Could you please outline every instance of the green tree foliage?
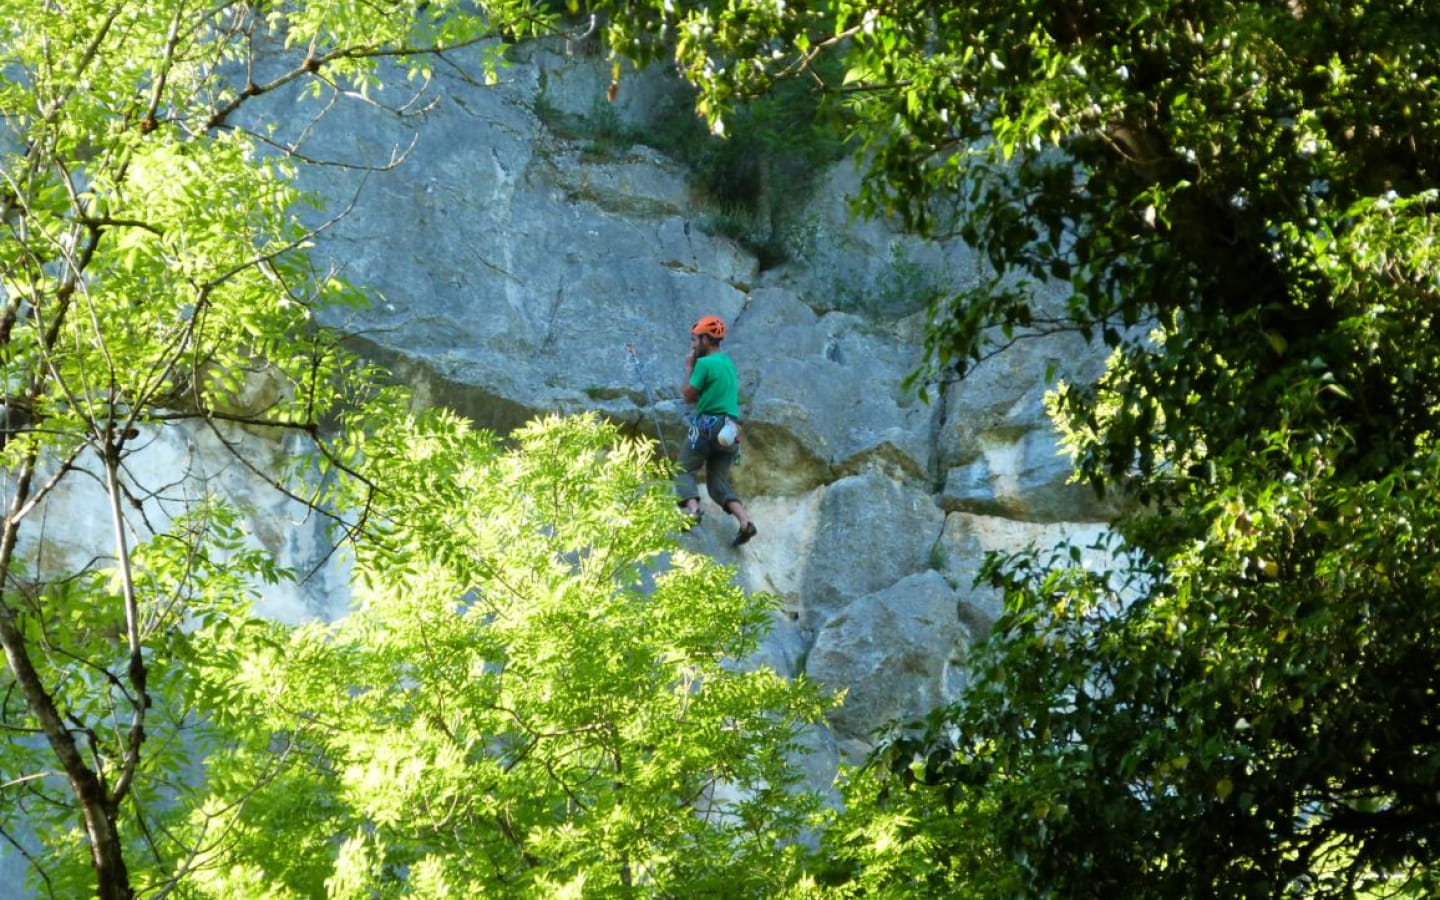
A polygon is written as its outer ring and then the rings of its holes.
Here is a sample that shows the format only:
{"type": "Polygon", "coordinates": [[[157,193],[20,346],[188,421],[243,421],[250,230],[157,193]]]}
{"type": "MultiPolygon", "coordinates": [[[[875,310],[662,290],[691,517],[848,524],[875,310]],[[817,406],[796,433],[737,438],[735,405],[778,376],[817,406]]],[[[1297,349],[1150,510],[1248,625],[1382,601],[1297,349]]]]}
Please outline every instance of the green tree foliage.
{"type": "MultiPolygon", "coordinates": [[[[0,391],[3,521],[0,526],[0,642],[5,654],[0,828],[31,855],[40,892],[59,897],[129,898],[138,890],[165,893],[205,851],[203,841],[181,846],[161,823],[190,792],[186,757],[227,727],[228,676],[221,673],[269,638],[246,618],[255,587],[287,576],[249,543],[231,509],[206,497],[176,501],[181,471],[147,479],[136,455],[182,421],[238,443],[232,423],[291,434],[342,467],[344,444],[316,438],[337,409],[366,401],[369,379],[312,326],[313,311],[326,304],[355,302],[356,293],[308,267],[303,251],[312,235],[296,223],[295,167],[304,159],[271,130],[247,130],[249,104],[277,90],[303,87],[337,102],[376,83],[379,62],[392,59],[419,75],[431,49],[462,47],[496,35],[525,35],[545,25],[526,3],[298,4],[147,2],[68,4],[6,0],[0,12],[0,391]],[[87,522],[68,521],[60,497],[96,485],[110,515],[87,522]],[[56,527],[94,556],[73,564],[53,547],[56,527]],[[33,826],[48,839],[36,848],[20,840],[33,826]],[[89,858],[93,872],[78,874],[64,862],[89,858]]],[[[249,740],[260,755],[267,738],[242,732],[226,740],[249,740]]]]}
{"type": "Polygon", "coordinates": [[[778,78],[814,72],[816,55],[841,55],[846,76],[823,87],[845,98],[869,169],[864,209],[897,214],[916,228],[965,237],[992,266],[990,277],[935,304],[928,331],[930,362],[916,384],[947,380],[1026,335],[1072,329],[1114,350],[1102,380],[1056,391],[1053,408],[1086,482],[1131,498],[1136,509],[1116,524],[1115,571],[1091,572],[1069,555],[998,559],[984,577],[1007,591],[1008,612],[979,664],[976,690],[918,733],[900,732],[879,764],[914,789],[889,784],[887,804],[857,803],[887,818],[852,831],[880,841],[838,845],[836,881],[899,896],[922,867],[907,854],[948,858],[923,878],[959,878],[970,896],[1277,897],[1433,896],[1440,821],[1440,610],[1432,500],[1437,492],[1436,194],[1440,27],[1426,5],[1405,0],[1175,3],[746,2],[613,2],[612,47],[643,59],[669,53],[701,90],[700,110],[713,117],[778,78]],[[1069,284],[1064,304],[1038,303],[1037,285],[1069,284]]]}
{"type": "MultiPolygon", "coordinates": [[[[679,518],[669,486],[667,462],[593,417],[540,419],[521,430],[510,449],[447,414],[410,421],[366,446],[365,474],[385,488],[373,498],[372,521],[388,538],[360,550],[356,565],[358,610],[336,625],[304,628],[274,652],[245,688],[272,703],[267,726],[276,733],[301,734],[311,750],[317,808],[343,807],[343,813],[313,822],[319,834],[346,839],[327,883],[334,898],[497,896],[517,897],[772,896],[801,849],[792,842],[819,807],[815,794],[798,788],[798,737],[824,710],[816,690],[763,669],[737,667],[768,628],[775,598],[741,592],[726,568],[677,548],[679,518]]],[[[263,869],[277,867],[273,848],[263,869]]]]}

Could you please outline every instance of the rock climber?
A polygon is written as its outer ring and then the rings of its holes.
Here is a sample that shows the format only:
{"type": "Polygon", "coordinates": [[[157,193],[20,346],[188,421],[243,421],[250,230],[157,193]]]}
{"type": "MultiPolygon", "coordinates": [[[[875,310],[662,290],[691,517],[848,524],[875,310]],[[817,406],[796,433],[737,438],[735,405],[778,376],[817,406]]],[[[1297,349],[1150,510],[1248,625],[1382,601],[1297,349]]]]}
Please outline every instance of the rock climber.
{"type": "Polygon", "coordinates": [[[740,546],[755,536],[757,529],[744,504],[735,494],[730,475],[739,447],[738,373],[733,362],[719,347],[727,332],[725,321],[715,316],[702,316],[690,330],[691,348],[685,360],[686,372],[682,390],[685,401],[695,405],[687,440],[682,447],[679,461],[682,471],[677,477],[675,487],[681,509],[698,524],[702,516],[696,477],[702,467],[706,470],[706,490],[720,508],[736,518],[739,527],[731,545],[740,546]]]}

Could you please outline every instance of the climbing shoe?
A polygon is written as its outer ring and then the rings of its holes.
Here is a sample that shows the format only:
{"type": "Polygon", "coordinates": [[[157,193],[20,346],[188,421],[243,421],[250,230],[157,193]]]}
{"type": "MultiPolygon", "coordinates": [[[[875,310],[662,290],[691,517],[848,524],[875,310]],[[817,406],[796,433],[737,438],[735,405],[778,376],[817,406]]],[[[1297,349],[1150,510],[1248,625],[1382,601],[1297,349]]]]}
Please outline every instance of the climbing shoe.
{"type": "Polygon", "coordinates": [[[732,546],[738,547],[746,543],[757,534],[757,529],[754,523],[750,522],[740,528],[732,542],[732,546]]]}

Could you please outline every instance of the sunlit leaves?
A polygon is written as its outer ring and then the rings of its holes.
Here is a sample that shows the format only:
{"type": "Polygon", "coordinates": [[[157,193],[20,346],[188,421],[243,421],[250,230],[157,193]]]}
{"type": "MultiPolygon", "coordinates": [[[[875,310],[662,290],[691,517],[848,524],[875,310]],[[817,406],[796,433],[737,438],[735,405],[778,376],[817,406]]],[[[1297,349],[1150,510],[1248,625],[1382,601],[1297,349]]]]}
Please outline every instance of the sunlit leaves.
{"type": "MultiPolygon", "coordinates": [[[[126,841],[133,871],[142,882],[169,878],[171,860],[194,850],[179,836],[201,834],[238,814],[238,807],[205,809],[206,790],[196,794],[195,762],[222,745],[235,753],[242,744],[265,751],[244,776],[216,777],[208,789],[234,803],[256,789],[274,771],[268,733],[255,731],[256,711],[234,681],[236,669],[272,643],[277,626],[252,619],[250,607],[257,586],[288,577],[238,529],[235,512],[212,500],[202,501],[164,532],[137,546],[131,559],[140,598],[137,628],[148,652],[144,699],[133,681],[114,676],[127,670],[126,616],[112,564],[53,584],[21,609],[36,673],[72,722],[90,723],[89,744],[102,764],[98,772],[112,785],[124,776],[126,731],[138,708],[146,709],[147,752],[138,757],[127,801],[148,814],[150,825],[170,836],[164,842],[126,841]],[[186,831],[185,820],[193,815],[194,832],[186,831]]],[[[75,849],[83,840],[64,779],[57,774],[53,756],[36,741],[22,738],[5,744],[6,771],[18,780],[0,792],[7,830],[32,834],[37,842],[32,859],[49,884],[94,885],[86,853],[75,849]]],[[[39,726],[32,712],[21,705],[12,671],[6,670],[6,723],[20,735],[39,726]]]]}
{"type": "MultiPolygon", "coordinates": [[[[669,890],[705,892],[705,883],[731,883],[733,895],[765,895],[785,872],[775,845],[792,839],[815,801],[795,787],[792,740],[823,708],[812,690],[767,671],[736,668],[767,626],[770,599],[738,591],[723,568],[679,549],[673,536],[679,520],[661,460],[593,416],[537,420],[521,430],[511,448],[446,413],[397,422],[366,449],[365,473],[383,489],[371,501],[381,543],[357,548],[358,610],[331,630],[300,633],[277,675],[285,706],[330,724],[324,739],[339,776],[340,797],[377,832],[372,848],[387,864],[425,873],[404,883],[410,897],[502,890],[513,896],[541,896],[584,881],[588,897],[620,893],[641,879],[669,890]]],[[[359,871],[342,860],[334,879],[379,888],[392,879],[375,870],[359,871]]]]}

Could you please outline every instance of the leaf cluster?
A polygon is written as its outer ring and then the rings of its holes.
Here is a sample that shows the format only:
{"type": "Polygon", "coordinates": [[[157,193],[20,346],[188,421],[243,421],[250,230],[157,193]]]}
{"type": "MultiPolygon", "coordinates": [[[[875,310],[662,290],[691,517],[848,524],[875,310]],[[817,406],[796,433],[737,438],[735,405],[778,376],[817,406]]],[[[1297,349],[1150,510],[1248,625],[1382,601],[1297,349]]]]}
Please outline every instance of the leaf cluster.
{"type": "Polygon", "coordinates": [[[629,896],[639,890],[686,896],[768,896],[800,852],[793,842],[818,802],[798,781],[798,736],[825,708],[814,687],[740,664],[767,628],[774,598],[740,592],[725,568],[679,549],[673,537],[680,523],[662,459],[593,416],[539,419],[520,431],[509,448],[447,413],[407,420],[366,447],[365,473],[385,490],[373,498],[372,518],[383,539],[356,547],[357,610],[334,627],[302,629],[274,660],[262,688],[277,699],[277,728],[298,716],[318,724],[327,779],[315,789],[339,798],[353,824],[329,879],[332,896],[629,896]]]}

